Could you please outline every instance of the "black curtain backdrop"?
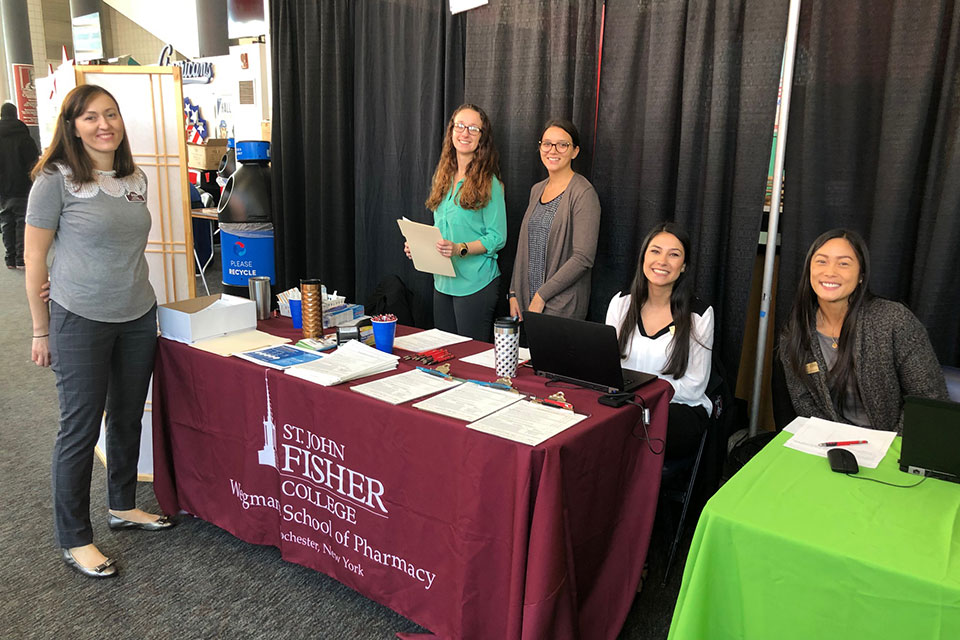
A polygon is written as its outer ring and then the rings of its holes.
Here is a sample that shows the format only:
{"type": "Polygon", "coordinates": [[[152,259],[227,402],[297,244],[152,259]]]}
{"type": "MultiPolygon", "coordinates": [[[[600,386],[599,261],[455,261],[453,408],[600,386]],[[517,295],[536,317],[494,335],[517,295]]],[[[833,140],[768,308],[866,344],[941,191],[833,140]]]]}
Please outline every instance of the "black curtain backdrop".
{"type": "Polygon", "coordinates": [[[433,276],[416,271],[403,252],[403,237],[395,220],[402,217],[433,225],[433,215],[424,205],[439,156],[444,131],[449,116],[463,100],[464,16],[450,16],[447,0],[395,0],[391,2],[355,2],[355,117],[357,124],[354,144],[356,221],[355,236],[344,240],[355,243],[357,301],[363,303],[383,277],[396,273],[413,292],[414,315],[418,326],[432,326],[433,276]]]}
{"type": "MultiPolygon", "coordinates": [[[[602,0],[570,0],[562,2],[531,2],[527,0],[493,0],[490,4],[466,13],[465,99],[483,108],[491,119],[496,143],[500,153],[508,222],[507,244],[499,257],[502,293],[507,291],[512,270],[520,224],[527,205],[531,186],[546,177],[547,173],[540,160],[537,144],[542,125],[552,117],[568,118],[577,126],[581,138],[580,153],[572,167],[590,180],[596,100],[597,71],[602,5],[602,0]]],[[[506,313],[507,305],[502,294],[499,310],[506,313]]]]}
{"type": "Polygon", "coordinates": [[[354,181],[354,73],[353,2],[349,0],[314,2],[310,0],[270,0],[271,51],[273,68],[272,156],[274,221],[276,237],[278,290],[298,285],[301,278],[322,278],[327,285],[354,300],[355,288],[354,258],[355,214],[354,181]]]}
{"type": "Polygon", "coordinates": [[[600,196],[602,212],[598,257],[594,272],[591,317],[602,322],[610,298],[619,290],[626,291],[635,272],[641,240],[653,224],[673,219],[688,231],[693,246],[688,257],[696,277],[695,289],[716,313],[715,352],[722,361],[731,382],[736,379],[754,259],[756,255],[772,135],[789,0],[719,0],[707,3],[692,0],[672,2],[607,2],[593,180],[600,196]]]}
{"type": "Polygon", "coordinates": [[[960,63],[960,20],[954,0],[919,0],[879,3],[863,0],[838,3],[822,0],[807,0],[802,7],[795,78],[788,133],[782,229],[782,254],[777,318],[781,323],[786,317],[802,271],[804,254],[815,237],[830,227],[856,228],[868,241],[872,261],[871,287],[877,294],[907,303],[925,324],[942,364],[960,365],[960,188],[960,63]]]}

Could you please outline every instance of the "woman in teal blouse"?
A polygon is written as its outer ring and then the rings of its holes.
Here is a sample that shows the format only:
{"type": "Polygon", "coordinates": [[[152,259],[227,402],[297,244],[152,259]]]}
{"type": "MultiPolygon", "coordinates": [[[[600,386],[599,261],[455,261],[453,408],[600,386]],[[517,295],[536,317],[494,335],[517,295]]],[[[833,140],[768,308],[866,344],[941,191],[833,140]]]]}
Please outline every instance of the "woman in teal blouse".
{"type": "MultiPolygon", "coordinates": [[[[426,206],[434,212],[434,224],[440,230],[442,238],[436,245],[437,252],[452,258],[455,276],[434,275],[434,323],[437,328],[484,341],[490,341],[494,311],[497,300],[500,273],[497,262],[498,251],[506,244],[506,216],[503,186],[499,179],[499,156],[494,144],[491,124],[483,110],[470,103],[459,107],[450,118],[426,206]]],[[[410,257],[409,248],[405,246],[405,251],[410,257]]]]}

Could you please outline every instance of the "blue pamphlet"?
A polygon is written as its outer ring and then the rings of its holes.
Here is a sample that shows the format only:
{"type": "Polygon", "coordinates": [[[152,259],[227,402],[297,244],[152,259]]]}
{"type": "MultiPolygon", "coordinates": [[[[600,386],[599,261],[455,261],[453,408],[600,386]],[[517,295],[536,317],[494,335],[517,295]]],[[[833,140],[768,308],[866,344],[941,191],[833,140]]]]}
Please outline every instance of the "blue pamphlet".
{"type": "Polygon", "coordinates": [[[244,352],[234,353],[235,356],[270,368],[283,369],[317,360],[323,357],[324,354],[291,345],[281,345],[273,347],[244,352]]]}

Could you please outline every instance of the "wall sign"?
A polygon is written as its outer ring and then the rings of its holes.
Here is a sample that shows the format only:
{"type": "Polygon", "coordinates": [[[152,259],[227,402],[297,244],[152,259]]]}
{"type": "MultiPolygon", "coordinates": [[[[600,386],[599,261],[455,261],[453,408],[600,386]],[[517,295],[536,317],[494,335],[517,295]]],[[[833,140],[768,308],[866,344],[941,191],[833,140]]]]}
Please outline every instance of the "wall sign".
{"type": "Polygon", "coordinates": [[[181,68],[181,78],[183,84],[208,84],[212,82],[214,71],[213,64],[209,62],[185,61],[170,62],[170,58],[174,50],[172,44],[168,44],[161,51],[157,64],[160,66],[175,66],[181,68]]]}
{"type": "Polygon", "coordinates": [[[36,94],[34,79],[34,65],[13,63],[11,67],[14,85],[14,91],[19,119],[28,126],[38,126],[36,94]]]}

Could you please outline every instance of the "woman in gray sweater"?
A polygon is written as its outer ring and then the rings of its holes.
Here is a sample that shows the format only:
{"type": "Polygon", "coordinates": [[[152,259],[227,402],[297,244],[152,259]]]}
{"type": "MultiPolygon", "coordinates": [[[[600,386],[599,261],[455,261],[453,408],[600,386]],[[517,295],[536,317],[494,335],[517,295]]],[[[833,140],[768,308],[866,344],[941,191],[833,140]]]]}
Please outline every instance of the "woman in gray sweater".
{"type": "Polygon", "coordinates": [[[791,313],[780,340],[780,354],[793,407],[799,416],[816,417],[882,430],[901,431],[903,399],[905,395],[947,399],[945,381],[925,328],[904,305],[875,297],[869,291],[869,254],[863,239],[853,231],[834,228],[816,239],[807,254],[802,278],[791,313]]]}
{"type": "Polygon", "coordinates": [[[590,297],[591,271],[595,257],[600,216],[600,204],[595,190],[588,180],[573,170],[570,163],[579,155],[579,134],[575,126],[567,120],[553,119],[545,125],[539,141],[540,158],[548,172],[548,178],[532,186],[528,207],[524,215],[519,234],[517,250],[508,297],[511,315],[519,317],[527,310],[581,319],[586,317],[590,297]]]}
{"type": "Polygon", "coordinates": [[[94,545],[90,513],[90,489],[93,454],[105,410],[107,473],[109,508],[106,521],[111,529],[163,530],[173,526],[172,520],[136,508],[137,462],[140,448],[141,418],[152,370],[157,336],[156,297],[150,283],[144,250],[152,222],[147,205],[147,181],[144,173],[134,162],[119,107],[111,94],[97,85],[81,85],[66,94],[52,142],[33,170],[34,183],[28,199],[25,236],[26,287],[33,324],[31,356],[36,365],[54,368],[60,404],[60,426],[54,448],[52,471],[55,534],[65,564],[91,579],[117,576],[117,566],[94,545]],[[47,254],[51,244],[55,246],[48,307],[41,294],[48,277],[47,254]]]}

